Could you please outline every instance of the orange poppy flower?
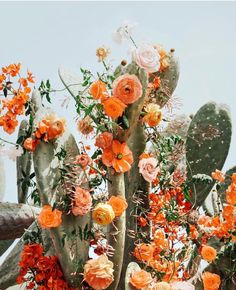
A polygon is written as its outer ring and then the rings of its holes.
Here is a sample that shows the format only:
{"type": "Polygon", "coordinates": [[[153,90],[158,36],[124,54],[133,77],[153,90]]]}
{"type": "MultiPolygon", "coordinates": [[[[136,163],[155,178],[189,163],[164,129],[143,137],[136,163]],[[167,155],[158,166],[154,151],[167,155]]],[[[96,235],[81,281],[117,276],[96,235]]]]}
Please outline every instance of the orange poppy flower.
{"type": "Polygon", "coordinates": [[[125,142],[122,143],[117,140],[113,140],[112,145],[111,147],[104,150],[102,157],[102,161],[105,165],[109,167],[113,166],[116,172],[120,173],[122,172],[126,172],[130,169],[133,162],[133,156],[132,152],[129,148],[125,142]]]}
{"type": "Polygon", "coordinates": [[[90,86],[89,92],[95,100],[99,100],[98,99],[102,100],[108,95],[106,87],[106,84],[100,80],[99,80],[95,82],[90,86]]]}
{"type": "Polygon", "coordinates": [[[124,211],[125,211],[128,206],[127,202],[126,201],[123,197],[119,196],[111,196],[111,197],[108,201],[107,203],[112,206],[113,209],[116,217],[117,217],[121,216],[124,211]]]}
{"type": "Polygon", "coordinates": [[[202,275],[203,282],[204,288],[204,290],[218,290],[221,282],[220,276],[216,274],[208,272],[204,272],[202,275]]]}
{"type": "Polygon", "coordinates": [[[126,107],[126,105],[121,101],[118,98],[114,97],[109,97],[111,98],[107,98],[103,103],[104,110],[107,116],[112,117],[110,118],[115,119],[121,116],[122,116],[123,113],[126,107]]]}
{"type": "Polygon", "coordinates": [[[226,191],[226,199],[227,203],[232,204],[230,205],[235,205],[236,203],[236,185],[235,183],[231,183],[231,184],[226,191]]]}

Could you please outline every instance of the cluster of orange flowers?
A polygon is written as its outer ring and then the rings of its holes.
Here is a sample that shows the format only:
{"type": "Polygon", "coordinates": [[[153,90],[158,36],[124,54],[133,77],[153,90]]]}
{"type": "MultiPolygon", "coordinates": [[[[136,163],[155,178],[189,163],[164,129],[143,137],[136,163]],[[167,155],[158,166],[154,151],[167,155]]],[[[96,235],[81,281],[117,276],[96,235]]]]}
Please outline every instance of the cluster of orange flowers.
{"type": "MultiPolygon", "coordinates": [[[[226,191],[226,198],[227,204],[224,204],[223,208],[222,215],[218,215],[213,217],[206,216],[204,215],[200,216],[198,221],[199,225],[206,227],[210,231],[206,231],[209,232],[203,236],[203,239],[206,240],[213,236],[217,236],[220,239],[224,238],[229,239],[229,238],[234,242],[236,242],[236,236],[232,233],[235,229],[236,223],[236,172],[231,177],[231,183],[228,187],[226,191]]],[[[211,175],[220,182],[224,182],[224,177],[222,173],[217,171],[211,175]]]]}
{"type": "Polygon", "coordinates": [[[59,137],[64,133],[65,129],[65,121],[66,120],[57,118],[55,115],[49,115],[44,119],[40,121],[35,132],[34,131],[34,135],[35,136],[26,138],[23,145],[26,150],[31,151],[35,151],[36,147],[40,140],[47,142],[54,139],[59,137]]]}
{"type": "Polygon", "coordinates": [[[23,115],[25,110],[25,106],[29,98],[29,93],[31,92],[31,88],[29,87],[29,83],[34,83],[34,77],[30,71],[27,72],[27,77],[24,78],[20,76],[20,71],[21,67],[20,63],[16,64],[11,64],[5,67],[2,67],[2,71],[0,74],[0,92],[2,91],[5,98],[0,100],[0,112],[0,126],[2,126],[4,131],[8,133],[8,134],[12,134],[15,130],[18,124],[17,115],[23,115]],[[14,89],[13,84],[13,79],[18,77],[18,83],[19,85],[18,89],[14,89]],[[12,94],[12,98],[8,97],[12,94]]]}
{"type": "Polygon", "coordinates": [[[58,260],[56,256],[45,256],[43,247],[37,243],[25,245],[23,251],[21,255],[21,261],[19,262],[20,270],[20,274],[17,278],[17,283],[20,284],[26,282],[27,284],[27,289],[35,289],[36,286],[40,290],[60,289],[67,290],[72,289],[67,284],[63,277],[63,274],[58,263],[58,260]]]}
{"type": "Polygon", "coordinates": [[[140,81],[137,76],[133,75],[126,74],[117,78],[113,83],[113,90],[112,92],[113,96],[109,97],[108,90],[107,92],[106,84],[100,80],[97,81],[92,84],[89,91],[92,96],[95,100],[100,100],[103,106],[106,115],[114,119],[118,118],[118,117],[122,116],[127,105],[131,104],[138,100],[142,95],[142,86],[140,81]]]}

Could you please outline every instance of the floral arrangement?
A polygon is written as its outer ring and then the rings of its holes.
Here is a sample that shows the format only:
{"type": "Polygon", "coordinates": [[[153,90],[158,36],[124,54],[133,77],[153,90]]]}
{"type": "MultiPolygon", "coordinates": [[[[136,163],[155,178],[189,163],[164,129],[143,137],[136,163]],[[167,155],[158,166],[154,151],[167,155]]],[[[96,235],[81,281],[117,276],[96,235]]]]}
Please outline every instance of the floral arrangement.
{"type": "MultiPolygon", "coordinates": [[[[231,133],[231,123],[226,109],[219,111],[215,104],[208,104],[187,122],[174,119],[172,109],[178,105],[172,95],[178,80],[178,65],[172,48],[168,53],[162,45],[137,44],[132,35],[133,25],[127,22],[114,33],[114,40],[119,43],[129,40],[132,44],[130,65],[124,59],[115,70],[109,60],[110,49],[103,47],[96,49],[96,55],[103,68],[103,72],[95,74],[81,67],[82,82],[71,82],[65,73],[60,73],[61,80],[75,101],[78,134],[83,137],[79,147],[66,126],[66,121],[60,118],[42,104],[44,97],[50,102],[51,85],[49,81],[41,83],[39,89],[34,91],[31,98],[29,84],[35,81],[29,70],[25,79],[20,76],[20,64],[12,64],[3,68],[0,77],[0,89],[3,93],[0,112],[0,124],[7,133],[12,134],[18,125],[17,116],[25,114],[30,121],[21,124],[19,137],[15,145],[17,150],[17,162],[22,165],[17,175],[25,177],[18,180],[20,203],[27,203],[31,197],[30,211],[35,211],[40,206],[40,213],[35,213],[34,222],[22,237],[24,245],[17,245],[19,269],[16,279],[17,283],[26,283],[28,289],[94,289],[189,290],[195,289],[214,290],[235,286],[236,261],[235,252],[236,233],[235,229],[236,219],[236,168],[224,174],[221,170],[228,151],[231,133]],[[222,153],[208,166],[199,156],[204,148],[212,146],[222,153]],[[13,77],[18,77],[19,89],[13,89],[13,77]],[[222,119],[223,113],[226,129],[222,131],[221,123],[214,120],[222,119]],[[209,194],[213,197],[211,206],[204,201],[209,194]],[[225,264],[225,271],[216,269],[220,262],[225,264]],[[203,259],[206,265],[204,269],[199,265],[203,259]],[[33,173],[30,165],[33,158],[33,173]]],[[[9,286],[10,277],[1,283],[9,286]]],[[[0,139],[3,145],[10,142],[0,139]]]]}

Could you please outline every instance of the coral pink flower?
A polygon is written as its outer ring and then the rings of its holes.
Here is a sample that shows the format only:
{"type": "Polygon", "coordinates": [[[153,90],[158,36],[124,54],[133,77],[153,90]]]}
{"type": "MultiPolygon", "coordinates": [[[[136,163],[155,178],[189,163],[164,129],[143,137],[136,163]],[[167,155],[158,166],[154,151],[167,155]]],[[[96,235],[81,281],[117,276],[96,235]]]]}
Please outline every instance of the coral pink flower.
{"type": "Polygon", "coordinates": [[[84,215],[88,213],[90,211],[92,204],[92,198],[88,190],[82,189],[82,188],[78,186],[76,189],[76,191],[74,197],[74,201],[72,209],[72,213],[76,216],[80,215],[84,215]]]}
{"type": "Polygon", "coordinates": [[[142,95],[142,86],[140,81],[136,75],[124,74],[117,78],[113,83],[113,96],[119,99],[125,104],[131,104],[138,100],[142,95]]]}
{"type": "Polygon", "coordinates": [[[142,175],[145,180],[149,182],[152,182],[156,177],[159,170],[157,167],[157,160],[153,157],[149,157],[151,158],[144,158],[140,160],[138,165],[139,169],[139,171],[142,175]]]}
{"type": "Polygon", "coordinates": [[[84,279],[93,289],[98,290],[102,290],[107,288],[112,283],[114,279],[113,274],[114,270],[113,269],[113,262],[109,261],[106,255],[101,255],[100,257],[96,259],[92,259],[87,261],[84,267],[84,279]]]}
{"type": "Polygon", "coordinates": [[[96,146],[104,150],[105,149],[111,146],[113,138],[113,137],[112,133],[106,132],[104,132],[97,136],[95,143],[95,147],[96,146]]]}
{"type": "Polygon", "coordinates": [[[81,154],[76,156],[76,160],[75,162],[76,164],[81,166],[81,168],[86,169],[88,165],[90,165],[92,162],[91,158],[87,155],[89,154],[81,154]]]}

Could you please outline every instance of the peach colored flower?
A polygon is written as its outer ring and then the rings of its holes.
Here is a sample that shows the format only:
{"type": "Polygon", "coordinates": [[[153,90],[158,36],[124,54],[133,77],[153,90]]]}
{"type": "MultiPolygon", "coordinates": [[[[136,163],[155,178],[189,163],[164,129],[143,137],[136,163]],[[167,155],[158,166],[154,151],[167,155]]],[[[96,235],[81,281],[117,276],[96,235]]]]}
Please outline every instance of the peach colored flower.
{"type": "Polygon", "coordinates": [[[217,254],[216,250],[213,247],[205,245],[202,247],[201,254],[204,260],[208,261],[206,262],[211,262],[215,260],[217,254]]]}
{"type": "Polygon", "coordinates": [[[124,142],[122,143],[117,140],[113,140],[112,145],[111,147],[104,150],[102,157],[102,161],[105,165],[109,167],[114,166],[112,167],[116,170],[115,171],[120,173],[129,171],[133,162],[133,155],[127,144],[124,142]]]}
{"type": "Polygon", "coordinates": [[[77,125],[78,129],[82,134],[87,135],[91,133],[93,131],[92,120],[89,116],[87,116],[83,119],[78,121],[77,125]]]}
{"type": "Polygon", "coordinates": [[[88,190],[82,189],[82,188],[78,186],[74,195],[72,210],[73,215],[77,216],[79,215],[83,215],[87,214],[90,210],[92,206],[92,198],[88,190]]]}
{"type": "Polygon", "coordinates": [[[214,173],[213,171],[211,175],[213,179],[217,180],[222,183],[225,181],[225,174],[220,171],[221,170],[216,169],[214,173]]]}
{"type": "Polygon", "coordinates": [[[122,116],[123,113],[126,107],[126,105],[119,99],[115,97],[108,97],[103,103],[102,102],[105,113],[105,114],[113,119],[115,119],[121,116],[122,116]]]}
{"type": "Polygon", "coordinates": [[[169,283],[165,282],[159,282],[155,283],[147,287],[145,290],[172,290],[171,285],[169,283]]]}
{"type": "Polygon", "coordinates": [[[98,56],[98,61],[100,62],[105,60],[109,54],[110,52],[110,50],[108,48],[104,47],[99,47],[98,49],[97,47],[96,54],[97,58],[98,56]]]}
{"type": "Polygon", "coordinates": [[[150,127],[154,127],[156,126],[161,122],[163,115],[160,109],[160,106],[156,104],[152,103],[149,103],[145,108],[146,114],[143,118],[143,121],[149,125],[150,127]]]}
{"type": "Polygon", "coordinates": [[[116,217],[117,217],[121,216],[124,211],[125,211],[128,206],[128,205],[126,201],[123,197],[119,196],[111,196],[107,203],[107,204],[111,205],[114,211],[116,217]]]}
{"type": "Polygon", "coordinates": [[[49,205],[44,205],[41,212],[38,217],[38,221],[41,227],[44,228],[50,228],[57,227],[61,224],[62,220],[61,218],[62,214],[62,212],[61,211],[56,209],[52,210],[52,207],[49,205]]]}
{"type": "Polygon", "coordinates": [[[138,100],[142,95],[142,86],[140,81],[136,75],[125,74],[120,76],[114,81],[112,86],[113,90],[113,96],[121,100],[125,105],[131,104],[138,100]]]}
{"type": "Polygon", "coordinates": [[[203,282],[204,288],[204,290],[218,290],[220,286],[221,280],[219,275],[212,273],[208,272],[204,272],[202,275],[203,282]]]}
{"type": "Polygon", "coordinates": [[[111,146],[113,140],[113,136],[112,133],[107,132],[103,132],[105,133],[102,133],[96,137],[95,146],[96,146],[102,149],[105,149],[111,146]]]}
{"type": "Polygon", "coordinates": [[[192,284],[188,282],[184,281],[182,281],[184,282],[181,281],[177,282],[171,283],[172,289],[175,290],[195,290],[195,286],[192,284]]]}
{"type": "Polygon", "coordinates": [[[93,289],[98,290],[102,290],[108,288],[111,283],[112,283],[114,279],[113,272],[114,272],[113,267],[113,262],[109,261],[106,255],[102,255],[98,257],[100,258],[88,260],[84,266],[84,279],[93,289]]]}
{"type": "Polygon", "coordinates": [[[141,289],[148,286],[153,280],[151,274],[147,272],[144,270],[140,270],[135,272],[134,272],[131,274],[129,282],[137,289],[141,289]]]}
{"type": "Polygon", "coordinates": [[[89,92],[95,100],[99,100],[98,99],[102,100],[106,97],[108,96],[107,90],[106,88],[106,84],[100,80],[99,80],[95,82],[90,86],[89,92]]]}
{"type": "Polygon", "coordinates": [[[88,165],[91,165],[92,161],[92,159],[88,156],[89,155],[85,153],[83,154],[77,155],[76,157],[75,164],[79,165],[79,167],[80,165],[82,169],[86,169],[88,165]]]}
{"type": "Polygon", "coordinates": [[[153,245],[149,244],[141,243],[142,244],[138,244],[135,248],[133,254],[138,260],[146,262],[146,261],[150,261],[153,257],[154,252],[154,248],[153,245]]]}
{"type": "Polygon", "coordinates": [[[65,121],[64,119],[60,119],[56,118],[53,117],[50,121],[50,123],[49,127],[47,131],[48,139],[49,140],[60,137],[65,131],[65,121]]]}
{"type": "Polygon", "coordinates": [[[139,169],[139,171],[142,175],[145,180],[149,182],[152,182],[156,177],[159,170],[157,167],[157,160],[153,157],[149,157],[151,158],[144,158],[140,160],[138,165],[139,169]]]}
{"type": "Polygon", "coordinates": [[[143,44],[134,50],[132,55],[133,59],[137,64],[139,67],[143,68],[146,72],[151,73],[156,72],[159,70],[160,66],[160,56],[156,49],[152,46],[151,45],[143,44]]]}
{"type": "Polygon", "coordinates": [[[103,225],[107,225],[111,223],[115,217],[115,214],[113,209],[111,205],[102,203],[100,203],[93,209],[92,213],[92,217],[94,221],[98,224],[103,225]]]}

